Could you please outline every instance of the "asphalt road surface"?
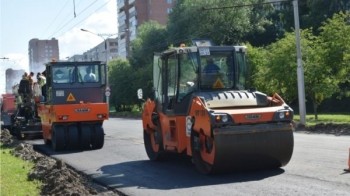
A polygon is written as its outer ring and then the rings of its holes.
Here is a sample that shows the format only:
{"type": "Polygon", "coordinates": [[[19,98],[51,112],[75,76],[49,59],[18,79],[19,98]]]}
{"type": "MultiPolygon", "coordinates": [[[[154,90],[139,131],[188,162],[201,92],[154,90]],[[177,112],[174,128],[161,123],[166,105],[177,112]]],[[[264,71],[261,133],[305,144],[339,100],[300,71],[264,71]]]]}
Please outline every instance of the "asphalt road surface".
{"type": "Polygon", "coordinates": [[[255,195],[328,195],[350,195],[350,174],[343,171],[348,167],[347,163],[349,155],[350,141],[350,136],[341,136],[294,133],[294,152],[291,160],[288,165],[280,169],[263,171],[238,172],[220,175],[208,176],[200,174],[196,171],[189,158],[185,156],[175,156],[164,162],[155,162],[149,161],[144,149],[142,127],[142,120],[112,118],[104,123],[105,135],[105,144],[102,149],[90,151],[76,151],[57,153],[46,147],[42,140],[27,141],[34,144],[36,148],[43,149],[53,157],[60,159],[77,169],[89,175],[97,182],[105,186],[117,189],[124,194],[132,196],[155,195],[255,195]]]}

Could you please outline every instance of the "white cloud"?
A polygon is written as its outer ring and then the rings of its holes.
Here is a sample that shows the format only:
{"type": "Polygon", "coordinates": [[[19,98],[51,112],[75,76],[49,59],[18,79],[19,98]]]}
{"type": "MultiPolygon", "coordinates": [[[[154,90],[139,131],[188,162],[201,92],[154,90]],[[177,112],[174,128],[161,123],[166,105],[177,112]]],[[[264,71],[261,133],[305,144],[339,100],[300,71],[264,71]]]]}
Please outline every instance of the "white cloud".
{"type": "Polygon", "coordinates": [[[117,33],[117,23],[116,4],[116,0],[110,0],[106,6],[101,10],[96,11],[92,14],[80,24],[76,27],[75,27],[70,31],[63,34],[62,36],[58,37],[59,42],[60,58],[64,59],[67,57],[72,56],[76,54],[81,54],[86,51],[90,49],[103,42],[103,39],[100,37],[91,33],[81,31],[80,29],[85,29],[90,31],[96,34],[113,34],[117,33]]]}
{"type": "MultiPolygon", "coordinates": [[[[115,0],[107,0],[103,1],[108,3],[102,7],[97,7],[95,11],[87,17],[83,18],[83,15],[81,18],[77,17],[77,21],[83,21],[70,30],[65,33],[61,36],[57,37],[59,44],[60,59],[65,60],[66,57],[75,55],[76,54],[81,54],[86,51],[94,47],[104,40],[99,37],[94,35],[80,30],[81,28],[86,29],[92,32],[100,34],[104,34],[117,33],[117,16],[116,9],[117,9],[115,0]]],[[[0,57],[5,57],[10,59],[0,59],[0,74],[4,74],[7,68],[20,69],[24,69],[25,71],[29,71],[29,66],[28,53],[3,53],[0,57]]],[[[0,93],[4,93],[5,87],[5,77],[0,77],[0,93]]]]}

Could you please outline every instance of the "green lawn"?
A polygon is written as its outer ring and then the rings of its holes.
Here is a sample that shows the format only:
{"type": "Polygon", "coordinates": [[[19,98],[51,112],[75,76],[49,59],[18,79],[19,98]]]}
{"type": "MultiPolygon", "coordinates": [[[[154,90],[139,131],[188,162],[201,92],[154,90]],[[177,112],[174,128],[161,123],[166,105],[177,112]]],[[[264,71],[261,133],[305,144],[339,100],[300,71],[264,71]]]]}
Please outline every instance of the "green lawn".
{"type": "MultiPolygon", "coordinates": [[[[319,114],[317,120],[315,120],[315,116],[312,114],[307,114],[306,117],[306,124],[309,125],[313,125],[321,123],[328,123],[345,124],[350,124],[350,114],[319,114]]],[[[294,118],[295,121],[300,121],[300,117],[299,115],[295,115],[294,118]]]]}
{"type": "Polygon", "coordinates": [[[14,195],[18,196],[33,195],[33,196],[40,195],[40,191],[41,183],[38,181],[28,181],[27,175],[32,169],[34,165],[32,162],[26,161],[12,155],[10,152],[12,149],[4,147],[1,143],[0,146],[0,196],[10,196],[14,195]]]}

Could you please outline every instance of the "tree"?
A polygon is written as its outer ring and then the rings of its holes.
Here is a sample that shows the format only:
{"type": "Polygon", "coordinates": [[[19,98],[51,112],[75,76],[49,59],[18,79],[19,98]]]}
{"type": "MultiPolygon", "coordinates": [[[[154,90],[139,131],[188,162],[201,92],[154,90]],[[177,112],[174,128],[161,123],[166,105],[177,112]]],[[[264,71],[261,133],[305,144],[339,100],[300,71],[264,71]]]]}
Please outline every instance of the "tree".
{"type": "Polygon", "coordinates": [[[136,39],[132,41],[131,45],[132,49],[132,54],[129,59],[132,66],[136,68],[146,66],[153,62],[153,56],[154,52],[160,52],[168,47],[167,41],[166,43],[167,35],[166,28],[158,23],[154,21],[150,21],[141,25],[138,29],[138,35],[136,39]]]}
{"type": "Polygon", "coordinates": [[[133,69],[127,60],[120,59],[116,59],[109,62],[109,76],[110,80],[109,80],[112,91],[111,90],[110,104],[115,107],[116,111],[123,111],[130,110],[133,104],[135,104],[137,99],[136,94],[136,89],[132,88],[135,80],[135,75],[133,69]]]}
{"type": "MultiPolygon", "coordinates": [[[[251,57],[256,58],[255,62],[258,62],[256,71],[255,75],[254,86],[259,87],[259,89],[263,89],[267,93],[271,94],[275,92],[279,93],[285,100],[290,103],[297,98],[297,90],[296,59],[296,55],[295,36],[291,33],[287,33],[285,37],[270,45],[264,48],[260,48],[259,50],[254,49],[261,52],[255,54],[259,57],[251,57]],[[265,60],[259,61],[261,58],[265,60]]],[[[255,55],[254,53],[249,55],[251,56],[255,55]]]]}
{"type": "Polygon", "coordinates": [[[267,85],[263,85],[265,84],[265,78],[260,76],[266,75],[267,69],[265,68],[268,64],[269,59],[267,54],[268,52],[265,48],[261,47],[254,47],[250,44],[248,43],[244,45],[248,46],[247,47],[247,64],[249,68],[248,71],[247,84],[246,84],[248,88],[254,88],[259,90],[260,91],[265,92],[269,92],[270,94],[270,89],[267,88],[267,85]]]}
{"type": "Polygon", "coordinates": [[[324,22],[322,27],[320,29],[320,34],[321,44],[319,45],[319,49],[322,54],[321,55],[323,65],[328,67],[332,70],[330,74],[335,76],[339,85],[340,95],[343,96],[350,96],[350,65],[350,33],[350,12],[345,13],[341,12],[336,14],[330,19],[324,22]]]}
{"type": "Polygon", "coordinates": [[[303,13],[303,20],[304,18],[303,26],[308,27],[312,27],[317,34],[321,31],[319,31],[319,27],[322,26],[325,21],[330,18],[335,14],[341,11],[344,11],[349,10],[350,5],[350,1],[348,0],[331,0],[327,1],[321,0],[307,0],[306,6],[308,7],[308,11],[307,13],[303,13]]]}
{"type": "MultiPolygon", "coordinates": [[[[339,91],[339,84],[343,82],[349,82],[349,72],[350,48],[347,43],[350,43],[350,36],[345,32],[350,32],[350,27],[346,23],[349,16],[345,14],[336,14],[333,18],[328,20],[322,27],[320,36],[314,36],[311,29],[302,30],[301,36],[302,52],[305,81],[305,92],[307,97],[312,101],[315,117],[317,120],[317,108],[324,100],[330,97],[335,93],[339,91]]],[[[251,59],[250,62],[254,67],[253,72],[254,80],[252,80],[253,85],[259,87],[269,93],[277,92],[285,98],[287,102],[291,102],[297,98],[296,54],[295,37],[295,33],[286,33],[285,37],[270,45],[264,48],[251,48],[252,52],[251,54],[248,53],[251,59]]]]}
{"type": "MultiPolygon", "coordinates": [[[[167,32],[165,27],[154,21],[150,21],[141,25],[138,29],[138,36],[132,43],[132,54],[130,58],[130,63],[134,71],[129,76],[133,78],[132,85],[128,87],[134,91],[128,96],[134,96],[139,88],[143,89],[144,97],[152,97],[153,93],[152,89],[153,85],[152,81],[153,73],[152,75],[153,65],[153,56],[155,52],[160,52],[167,48],[168,48],[167,37],[167,32]]],[[[141,102],[138,100],[134,100],[133,104],[138,104],[141,102]]]]}
{"type": "Polygon", "coordinates": [[[303,36],[306,43],[303,50],[303,56],[306,56],[304,64],[305,82],[305,86],[306,96],[310,98],[312,102],[315,118],[317,121],[318,117],[318,108],[321,103],[326,99],[331,97],[334,93],[338,91],[338,80],[336,76],[331,73],[331,68],[323,63],[323,50],[320,46],[322,42],[319,37],[317,37],[312,34],[312,30],[304,30],[303,32],[304,36],[303,36]]]}
{"type": "Polygon", "coordinates": [[[188,42],[195,38],[207,38],[212,40],[218,45],[223,44],[228,45],[242,43],[246,34],[258,31],[263,31],[268,21],[265,19],[265,15],[260,15],[255,13],[263,13],[261,12],[253,12],[259,9],[257,8],[253,11],[253,7],[245,6],[237,7],[232,7],[233,5],[242,5],[252,3],[260,2],[260,0],[238,0],[233,2],[230,0],[180,0],[174,8],[172,13],[169,16],[169,20],[167,28],[168,30],[170,42],[176,45],[188,42]],[[232,8],[224,9],[212,9],[210,8],[226,7],[231,6],[232,8]]]}

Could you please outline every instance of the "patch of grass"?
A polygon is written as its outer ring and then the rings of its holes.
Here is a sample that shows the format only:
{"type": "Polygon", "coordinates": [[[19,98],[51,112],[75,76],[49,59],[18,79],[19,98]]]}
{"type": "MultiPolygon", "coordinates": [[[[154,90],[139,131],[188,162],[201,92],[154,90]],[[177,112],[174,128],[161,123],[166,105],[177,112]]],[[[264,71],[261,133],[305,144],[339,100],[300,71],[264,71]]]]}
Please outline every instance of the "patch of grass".
{"type": "MultiPolygon", "coordinates": [[[[320,114],[318,115],[318,119],[316,120],[314,115],[312,114],[307,114],[306,117],[306,124],[309,125],[314,125],[322,123],[327,124],[325,123],[343,124],[350,124],[350,114],[320,114]]],[[[295,115],[294,118],[295,121],[300,121],[300,115],[295,115]]]]}
{"type": "Polygon", "coordinates": [[[32,169],[34,165],[32,162],[26,161],[12,155],[10,152],[13,149],[5,147],[0,143],[0,195],[5,196],[18,195],[16,196],[25,195],[40,195],[41,182],[37,181],[28,181],[28,174],[32,169]]]}

